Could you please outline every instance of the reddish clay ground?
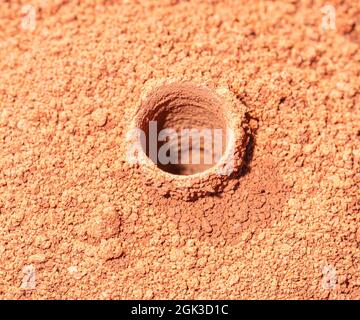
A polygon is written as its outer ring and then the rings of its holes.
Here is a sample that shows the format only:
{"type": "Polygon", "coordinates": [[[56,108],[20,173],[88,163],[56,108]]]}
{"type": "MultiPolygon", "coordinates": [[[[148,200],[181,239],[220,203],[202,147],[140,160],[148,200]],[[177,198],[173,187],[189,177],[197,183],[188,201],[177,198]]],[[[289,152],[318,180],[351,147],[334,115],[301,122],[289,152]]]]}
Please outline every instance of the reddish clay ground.
{"type": "Polygon", "coordinates": [[[322,28],[322,1],[131,1],[29,1],[36,11],[36,28],[26,28],[22,1],[0,1],[0,297],[4,299],[50,299],[201,298],[360,299],[359,155],[360,95],[360,13],[358,1],[332,1],[336,14],[336,30],[322,28]],[[191,202],[159,195],[155,186],[146,186],[143,172],[125,161],[125,136],[133,109],[138,103],[146,80],[170,77],[212,82],[217,85],[226,85],[247,108],[249,126],[252,131],[242,174],[233,186],[214,196],[199,197],[191,202]]]}

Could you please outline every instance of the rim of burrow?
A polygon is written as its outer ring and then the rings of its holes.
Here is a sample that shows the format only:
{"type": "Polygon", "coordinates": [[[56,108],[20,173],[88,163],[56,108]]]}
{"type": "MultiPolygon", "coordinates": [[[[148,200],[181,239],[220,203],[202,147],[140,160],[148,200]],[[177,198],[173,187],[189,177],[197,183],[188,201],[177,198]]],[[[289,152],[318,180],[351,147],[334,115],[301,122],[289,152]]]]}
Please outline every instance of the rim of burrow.
{"type": "Polygon", "coordinates": [[[155,188],[157,193],[163,196],[190,201],[197,198],[212,194],[223,192],[229,184],[232,179],[236,177],[243,165],[246,146],[248,142],[246,112],[246,108],[226,86],[216,86],[212,83],[208,81],[200,82],[196,81],[173,79],[163,79],[159,80],[151,80],[146,83],[143,89],[139,102],[134,111],[133,119],[130,125],[130,130],[137,128],[142,128],[145,121],[150,121],[149,114],[153,113],[153,109],[149,109],[148,100],[165,88],[172,87],[179,87],[184,88],[189,87],[207,92],[210,97],[218,102],[216,105],[225,121],[228,135],[227,140],[226,147],[219,161],[215,164],[206,170],[189,175],[179,175],[167,172],[159,168],[148,156],[141,146],[138,136],[131,135],[127,138],[128,142],[139,145],[136,162],[142,172],[143,180],[147,186],[151,186],[155,188]]]}

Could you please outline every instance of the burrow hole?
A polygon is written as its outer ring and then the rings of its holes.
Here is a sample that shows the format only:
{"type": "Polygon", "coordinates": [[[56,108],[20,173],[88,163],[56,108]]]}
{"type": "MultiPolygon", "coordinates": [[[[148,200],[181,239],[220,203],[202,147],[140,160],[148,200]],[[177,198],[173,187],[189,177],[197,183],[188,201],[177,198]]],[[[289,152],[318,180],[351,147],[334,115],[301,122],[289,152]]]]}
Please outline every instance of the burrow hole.
{"type": "Polygon", "coordinates": [[[145,138],[141,146],[148,157],[162,170],[175,175],[191,175],[202,172],[214,166],[221,158],[226,148],[226,122],[222,112],[223,108],[219,99],[210,89],[189,83],[174,83],[159,87],[152,92],[142,106],[145,113],[140,127],[145,133],[145,138]]]}

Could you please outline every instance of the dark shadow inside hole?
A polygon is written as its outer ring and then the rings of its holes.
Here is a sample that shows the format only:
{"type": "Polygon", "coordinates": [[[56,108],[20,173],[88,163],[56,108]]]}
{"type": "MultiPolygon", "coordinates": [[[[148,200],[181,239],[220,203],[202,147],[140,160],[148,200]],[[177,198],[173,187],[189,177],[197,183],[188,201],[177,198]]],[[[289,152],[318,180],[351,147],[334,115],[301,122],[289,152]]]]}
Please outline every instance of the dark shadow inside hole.
{"type": "Polygon", "coordinates": [[[190,175],[202,172],[212,167],[218,162],[225,150],[226,146],[226,123],[220,111],[219,103],[207,89],[188,86],[179,86],[165,89],[157,99],[149,99],[147,107],[151,111],[146,119],[148,121],[142,125],[146,135],[146,146],[143,147],[148,157],[162,170],[175,175],[190,175]],[[156,122],[156,128],[150,128],[150,122],[156,122]],[[171,134],[164,133],[164,130],[171,130],[171,134]],[[163,133],[162,141],[158,140],[163,133]]]}

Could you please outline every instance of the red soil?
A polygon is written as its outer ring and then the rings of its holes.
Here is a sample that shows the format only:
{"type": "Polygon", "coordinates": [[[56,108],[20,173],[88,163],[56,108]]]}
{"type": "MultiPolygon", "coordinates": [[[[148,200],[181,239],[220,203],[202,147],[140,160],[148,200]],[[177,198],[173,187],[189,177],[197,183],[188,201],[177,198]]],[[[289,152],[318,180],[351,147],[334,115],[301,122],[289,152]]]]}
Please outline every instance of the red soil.
{"type": "Polygon", "coordinates": [[[331,1],[336,10],[336,30],[321,29],[324,1],[156,1],[30,1],[36,11],[36,27],[32,30],[23,27],[22,1],[0,1],[0,297],[4,299],[49,299],[200,298],[221,299],[262,298],[327,299],[331,298],[360,299],[359,154],[360,97],[359,6],[357,1],[331,1]],[[200,83],[209,81],[218,87],[226,86],[247,109],[247,121],[250,132],[241,175],[218,194],[200,196],[190,201],[160,194],[156,185],[146,186],[147,177],[140,167],[127,164],[125,136],[146,82],[166,78],[188,79],[200,83]],[[335,285],[327,286],[328,273],[335,277],[335,285]]]}

